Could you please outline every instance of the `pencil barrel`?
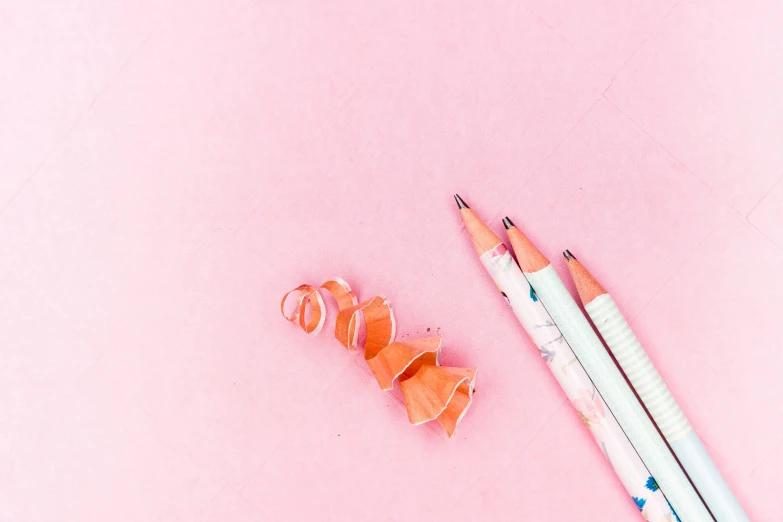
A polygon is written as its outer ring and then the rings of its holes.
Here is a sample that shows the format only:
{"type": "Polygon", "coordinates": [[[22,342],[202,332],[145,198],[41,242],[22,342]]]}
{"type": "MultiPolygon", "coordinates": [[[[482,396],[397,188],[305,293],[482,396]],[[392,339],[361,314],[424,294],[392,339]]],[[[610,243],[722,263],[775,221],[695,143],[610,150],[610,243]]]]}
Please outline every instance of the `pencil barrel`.
{"type": "Polygon", "coordinates": [[[676,518],[666,499],[624,432],[578,360],[506,248],[502,245],[481,255],[481,261],[511,306],[514,313],[536,346],[543,359],[579,416],[591,434],[644,519],[653,522],[675,522],[676,518]]]}
{"type": "Polygon", "coordinates": [[[609,294],[602,294],[585,305],[585,309],[617,361],[666,439],[685,470],[718,522],[745,522],[749,520],[688,421],[666,384],[636,337],[630,326],[609,294]]]}
{"type": "Polygon", "coordinates": [[[604,294],[585,305],[585,309],[617,361],[663,434],[670,443],[682,438],[692,431],[690,424],[665,383],[657,371],[612,298],[608,294],[604,294]]]}
{"type": "Polygon", "coordinates": [[[663,492],[682,521],[695,522],[713,520],[709,513],[630,388],[577,305],[550,264],[543,269],[533,273],[525,274],[533,288],[601,394],[646,466],[652,473],[663,492]]]}

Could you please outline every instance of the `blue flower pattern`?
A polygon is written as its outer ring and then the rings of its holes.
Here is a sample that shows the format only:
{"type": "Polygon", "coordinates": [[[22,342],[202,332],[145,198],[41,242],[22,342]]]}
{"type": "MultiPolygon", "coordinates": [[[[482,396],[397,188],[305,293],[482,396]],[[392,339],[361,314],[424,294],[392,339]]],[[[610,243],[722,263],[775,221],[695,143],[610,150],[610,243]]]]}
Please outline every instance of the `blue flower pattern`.
{"type": "Polygon", "coordinates": [[[653,492],[658,491],[659,487],[657,483],[653,477],[649,477],[646,483],[646,488],[653,492]]]}
{"type": "Polygon", "coordinates": [[[551,351],[543,347],[539,347],[539,350],[543,358],[547,363],[552,361],[554,358],[556,354],[554,351],[551,351]]]}
{"type": "Polygon", "coordinates": [[[642,511],[643,508],[647,501],[647,500],[643,498],[633,497],[632,498],[640,511],[642,511]]]}

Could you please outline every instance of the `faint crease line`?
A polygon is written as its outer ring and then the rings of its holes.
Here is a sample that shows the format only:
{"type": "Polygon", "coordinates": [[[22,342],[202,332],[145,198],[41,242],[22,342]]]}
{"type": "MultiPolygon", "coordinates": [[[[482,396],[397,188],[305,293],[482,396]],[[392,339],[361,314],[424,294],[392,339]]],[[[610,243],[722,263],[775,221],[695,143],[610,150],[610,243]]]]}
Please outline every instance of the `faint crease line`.
{"type": "Polygon", "coordinates": [[[255,512],[260,512],[261,508],[258,507],[252,500],[242,493],[238,488],[234,486],[229,484],[229,487],[234,490],[234,491],[242,500],[248,504],[251,509],[255,512]]]}
{"type": "Polygon", "coordinates": [[[575,130],[583,121],[595,107],[602,98],[600,94],[574,124],[556,144],[549,153],[548,152],[535,169],[531,178],[539,173],[543,166],[560,148],[565,141],[572,135],[575,130]]]}
{"type": "Polygon", "coordinates": [[[781,438],[773,447],[769,452],[762,456],[758,463],[753,469],[748,476],[749,478],[753,476],[758,469],[765,463],[765,459],[776,451],[779,446],[783,443],[783,438],[781,438]]]}
{"type": "MultiPolygon", "coordinates": [[[[754,229],[772,244],[776,248],[783,251],[783,245],[780,245],[752,222],[749,218],[752,213],[761,202],[759,202],[747,216],[743,216],[740,210],[735,207],[719,195],[703,180],[661,143],[644,128],[626,113],[615,103],[610,99],[603,95],[603,99],[611,105],[651,140],[656,144],[699,183],[704,187],[715,201],[721,204],[742,221],[746,223],[754,229]]],[[[697,251],[693,251],[683,262],[671,276],[664,283],[648,302],[646,302],[639,310],[628,322],[632,323],[644,310],[650,304],[656,299],[659,294],[684,265],[697,251]]],[[[783,179],[782,175],[763,197],[762,202],[783,179]]],[[[720,225],[715,225],[704,238],[713,234],[720,225]]]]}
{"type": "MultiPolygon", "coordinates": [[[[497,475],[492,481],[490,489],[494,489],[496,485],[510,467],[514,465],[519,458],[521,458],[546,427],[550,425],[555,416],[569,400],[565,397],[553,410],[551,414],[546,419],[541,426],[519,451],[510,458],[507,465],[498,471],[497,475]]],[[[452,510],[459,502],[458,500],[452,507],[452,510]]],[[[474,480],[479,480],[479,476],[474,480]]]]}
{"type": "Polygon", "coordinates": [[[497,222],[503,212],[504,211],[500,210],[491,218],[485,222],[488,226],[492,225],[497,222]]]}
{"type": "Polygon", "coordinates": [[[541,160],[532,171],[530,176],[520,185],[518,190],[514,193],[514,198],[517,198],[521,194],[525,187],[535,179],[542,173],[544,165],[546,165],[547,161],[559,151],[561,147],[594,108],[598,102],[603,98],[599,95],[573,125],[555,145],[541,160]]]}
{"type": "MultiPolygon", "coordinates": [[[[599,95],[574,124],[554,146],[538,163],[532,170],[530,175],[519,187],[510,200],[517,198],[527,185],[540,174],[545,164],[559,149],[562,145],[571,135],[576,128],[581,124],[584,119],[593,109],[602,98],[599,95]]],[[[447,248],[456,241],[459,236],[463,234],[465,229],[464,224],[462,224],[457,232],[451,235],[445,244],[445,248],[447,248]]],[[[490,224],[499,217],[503,211],[499,211],[487,224],[490,224]]],[[[509,100],[510,103],[518,99],[520,95],[514,95],[509,100]]],[[[424,172],[423,168],[418,170],[424,172]]]]}
{"type": "Polygon", "coordinates": [[[564,43],[580,58],[596,71],[611,80],[612,75],[605,71],[588,56],[579,51],[578,47],[575,45],[537,13],[531,9],[527,4],[522,7],[532,16],[553,32],[554,35],[556,36],[564,43]]]}
{"type": "MultiPolygon", "coordinates": [[[[541,426],[526,444],[522,448],[519,452],[509,459],[508,464],[498,471],[497,475],[492,482],[489,489],[494,490],[498,482],[509,468],[525,453],[528,448],[537,438],[542,431],[549,425],[556,414],[561,410],[563,406],[568,400],[563,398],[558,406],[554,408],[551,415],[543,422],[541,426]]],[[[477,476],[469,483],[465,489],[465,491],[472,489],[475,483],[483,478],[477,476]]],[[[449,511],[455,509],[463,499],[464,493],[450,506],[449,511]]]]}
{"type": "MultiPolygon", "coordinates": [[[[376,90],[382,79],[381,77],[369,82],[360,90],[354,82],[346,89],[346,97],[340,108],[328,116],[325,120],[300,147],[293,151],[294,156],[283,168],[288,168],[300,160],[306,153],[312,144],[327,128],[331,126],[339,115],[343,113],[354,99],[358,93],[363,91],[370,94],[376,90]]],[[[415,22],[422,12],[427,4],[431,4],[431,0],[421,2],[415,17],[411,22],[415,22]]],[[[255,7],[259,8],[264,0],[256,0],[251,4],[255,7]]],[[[371,40],[369,36],[358,45],[366,45],[371,40]]],[[[285,180],[282,178],[273,186],[276,188],[285,180]]]]}
{"type": "Polygon", "coordinates": [[[30,176],[26,178],[20,186],[8,200],[0,210],[0,217],[5,211],[17,197],[27,186],[31,181],[36,172],[44,165],[49,158],[50,153],[44,159],[42,163],[37,167],[33,171],[30,176]]]}
{"type": "Polygon", "coordinates": [[[601,97],[606,98],[606,94],[613,85],[614,78],[611,78],[608,83],[608,84],[604,90],[601,94],[601,97]]]}
{"type": "MultiPolygon", "coordinates": [[[[17,271],[17,269],[12,267],[8,269],[6,273],[16,281],[20,286],[34,297],[38,302],[42,306],[57,317],[66,320],[71,326],[71,330],[80,335],[82,332],[81,328],[73,326],[73,319],[62,313],[62,312],[50,299],[47,294],[42,294],[32,289],[23,279],[17,271]]],[[[102,356],[103,352],[101,352],[95,362],[98,362],[102,356]]]]}
{"type": "MultiPolygon", "coordinates": [[[[327,128],[333,124],[337,117],[345,111],[360,91],[353,82],[346,91],[346,97],[341,107],[329,116],[312,134],[301,146],[293,151],[293,157],[282,167],[282,171],[288,169],[302,159],[315,141],[327,128]]],[[[263,194],[257,194],[257,200],[253,204],[248,213],[237,222],[231,229],[231,234],[235,235],[244,228],[264,203],[262,198],[263,194]]],[[[369,82],[365,92],[372,93],[381,82],[381,77],[374,82],[369,82]]],[[[274,189],[278,188],[287,179],[282,175],[279,180],[273,185],[274,189]]],[[[416,16],[420,16],[426,4],[431,3],[429,0],[421,4],[416,16]]],[[[259,7],[264,0],[258,0],[252,3],[254,7],[259,7]]],[[[414,164],[413,166],[426,175],[425,171],[414,164]]]]}
{"type": "MultiPolygon", "coordinates": [[[[294,164],[302,159],[311,146],[324,132],[328,128],[335,122],[339,115],[341,115],[351,103],[356,96],[358,90],[352,82],[350,87],[346,90],[345,99],[341,106],[328,116],[324,121],[299,148],[299,150],[295,151],[295,157],[285,166],[287,167],[294,164]]],[[[276,186],[283,182],[286,179],[281,177],[276,186]]]]}
{"type": "MultiPolygon", "coordinates": [[[[215,504],[220,496],[228,489],[231,488],[235,490],[237,489],[232,487],[228,480],[226,481],[217,488],[217,492],[213,494],[208,502],[207,501],[206,508],[208,509],[212,508],[215,504]]],[[[240,494],[240,495],[247,503],[247,499],[240,494]]],[[[251,503],[250,507],[252,508],[254,507],[251,503]]],[[[239,492],[236,493],[239,494],[239,492]]]]}
{"type": "Polygon", "coordinates": [[[231,228],[230,234],[236,237],[239,232],[244,228],[253,216],[255,216],[257,210],[260,209],[263,202],[259,201],[251,207],[249,212],[241,219],[237,222],[235,226],[231,228]]]}
{"type": "MultiPolygon", "coordinates": [[[[249,473],[245,479],[239,482],[239,487],[236,488],[240,493],[257,477],[270,459],[275,456],[282,446],[291,439],[290,435],[296,431],[307,419],[301,417],[299,422],[294,422],[288,430],[286,430],[283,436],[270,452],[265,455],[260,461],[258,466],[253,472],[249,473]]],[[[348,362],[337,374],[331,381],[326,384],[318,391],[322,397],[328,395],[328,391],[340,380],[340,377],[348,368],[354,366],[348,362]]]]}
{"type": "Polygon", "coordinates": [[[616,77],[646,44],[658,29],[669,17],[674,10],[683,0],[678,0],[665,14],[655,26],[645,37],[638,46],[623,63],[620,67],[611,77],[612,81],[616,77]]]}
{"type": "Polygon", "coordinates": [[[769,236],[755,224],[748,220],[747,223],[752,228],[761,235],[767,240],[776,248],[783,252],[783,245],[779,245],[774,239],[769,236]]]}
{"type": "Polygon", "coordinates": [[[168,18],[174,9],[172,5],[156,24],[141,41],[138,45],[129,55],[119,68],[111,76],[106,83],[94,97],[88,106],[87,110],[84,111],[80,119],[92,108],[97,101],[120,75],[144,47],[152,36],[168,18]]]}
{"type": "Polygon", "coordinates": [[[779,177],[769,189],[753,207],[746,215],[746,219],[750,222],[751,216],[755,211],[774,190],[781,182],[783,180],[783,176],[779,177]]]}
{"type": "MultiPolygon", "coordinates": [[[[302,159],[309,150],[312,145],[323,133],[326,129],[330,127],[340,114],[345,111],[356,96],[358,90],[353,83],[345,91],[345,98],[340,107],[327,117],[325,121],[315,130],[305,140],[300,146],[294,148],[292,152],[292,156],[281,168],[282,171],[286,171],[302,159]]],[[[241,230],[264,204],[263,191],[255,196],[256,201],[252,205],[248,212],[231,227],[231,233],[234,235],[241,230]]],[[[286,176],[280,176],[278,180],[273,184],[271,190],[277,189],[283,183],[287,181],[286,176]]],[[[260,0],[253,5],[257,5],[262,1],[260,0]]]]}
{"type": "Polygon", "coordinates": [[[627,318],[630,325],[633,325],[634,321],[642,314],[647,307],[655,301],[660,294],[691,259],[701,252],[703,243],[707,241],[722,225],[718,224],[711,228],[685,258],[671,274],[658,288],[648,300],[631,316],[627,318]]]}
{"type": "MultiPolygon", "coordinates": [[[[299,147],[295,147],[291,158],[280,169],[285,170],[290,168],[302,159],[310,149],[312,145],[334,122],[348,107],[354,99],[359,91],[354,84],[352,84],[346,91],[345,98],[340,107],[330,114],[322,124],[315,130],[310,135],[299,147]]],[[[247,221],[263,203],[260,199],[254,205],[246,217],[236,226],[238,228],[245,224],[247,221]]],[[[285,176],[281,176],[273,186],[274,190],[287,180],[285,176]]]]}
{"type": "Polygon", "coordinates": [[[563,408],[568,401],[568,399],[562,399],[557,407],[553,410],[551,415],[544,422],[538,430],[522,448],[511,460],[507,466],[498,472],[498,476],[492,482],[493,487],[501,479],[503,475],[510,467],[514,465],[514,462],[525,454],[531,444],[533,444],[541,433],[552,421],[555,417],[563,408]]]}
{"type": "Polygon", "coordinates": [[[741,212],[728,201],[716,193],[714,189],[710,186],[681,160],[676,156],[665,146],[659,141],[646,129],[633,119],[608,97],[603,96],[602,99],[611,105],[630,122],[659,147],[681,167],[693,177],[696,181],[700,183],[717,202],[723,205],[740,218],[745,219],[741,212]]]}
{"type": "Polygon", "coordinates": [[[289,442],[291,434],[299,427],[300,423],[295,423],[291,428],[286,431],[280,441],[276,444],[272,450],[261,459],[258,466],[250,473],[247,476],[244,480],[239,481],[238,487],[236,488],[240,493],[244,491],[250,483],[258,477],[270,459],[275,456],[282,446],[287,442],[289,442]]]}
{"type": "MultiPolygon", "coordinates": [[[[340,369],[334,377],[323,386],[319,393],[325,396],[342,380],[342,375],[349,370],[348,369],[356,366],[354,359],[356,358],[351,356],[356,354],[357,356],[358,352],[351,354],[349,354],[349,358],[344,367],[340,369]]],[[[368,370],[367,375],[373,375],[368,370]]]]}
{"type": "Polygon", "coordinates": [[[11,197],[0,210],[0,217],[17,197],[24,190],[37,174],[61,146],[66,142],[73,132],[81,123],[99,98],[127,66],[130,62],[146,44],[150,38],[158,29],[169,16],[175,7],[171,7],[163,14],[158,22],[141,41],[135,49],[130,54],[120,67],[109,77],[104,85],[92,99],[85,109],[81,113],[52,148],[45,155],[42,161],[37,165],[15,193],[11,197]]]}

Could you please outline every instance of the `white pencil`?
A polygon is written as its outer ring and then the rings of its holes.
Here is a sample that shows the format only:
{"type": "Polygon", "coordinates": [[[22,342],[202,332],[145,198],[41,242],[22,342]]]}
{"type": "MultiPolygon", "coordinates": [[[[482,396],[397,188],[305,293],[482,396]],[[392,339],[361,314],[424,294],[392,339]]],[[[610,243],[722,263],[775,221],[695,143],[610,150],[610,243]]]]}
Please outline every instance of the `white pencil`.
{"type": "Polygon", "coordinates": [[[581,300],[585,309],[617,361],[675,454],[699,493],[718,522],[749,522],[749,519],[672,395],[668,387],[639,342],[630,326],[611,296],[567,249],[564,255],[581,300]]]}
{"type": "Polygon", "coordinates": [[[647,467],[651,472],[682,522],[707,522],[713,520],[708,510],[662,438],[617,367],[550,263],[530,241],[515,226],[508,228],[508,234],[519,263],[531,285],[577,356],[647,467]]]}

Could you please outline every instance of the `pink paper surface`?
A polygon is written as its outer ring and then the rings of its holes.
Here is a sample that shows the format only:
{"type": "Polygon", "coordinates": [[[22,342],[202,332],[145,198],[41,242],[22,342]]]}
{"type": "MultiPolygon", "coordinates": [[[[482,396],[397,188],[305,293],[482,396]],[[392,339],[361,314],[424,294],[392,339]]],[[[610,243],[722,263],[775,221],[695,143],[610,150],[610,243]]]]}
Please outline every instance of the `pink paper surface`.
{"type": "Polygon", "coordinates": [[[457,191],[500,233],[506,213],[541,247],[570,286],[559,252],[569,247],[612,292],[753,521],[778,521],[783,510],[783,447],[780,295],[783,290],[783,103],[781,99],[783,16],[777,0],[648,2],[422,2],[227,1],[91,2],[68,5],[5,5],[0,16],[0,155],[0,332],[2,339],[0,459],[0,521],[483,520],[634,520],[637,512],[476,258],[451,196],[457,191]],[[347,353],[328,333],[311,339],[282,319],[277,305],[284,292],[304,281],[315,284],[336,274],[347,279],[362,298],[382,293],[393,302],[400,334],[444,336],[443,364],[479,367],[475,402],[450,442],[437,425],[409,426],[398,392],[381,392],[361,357],[347,353]]]}

